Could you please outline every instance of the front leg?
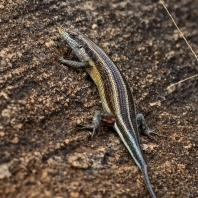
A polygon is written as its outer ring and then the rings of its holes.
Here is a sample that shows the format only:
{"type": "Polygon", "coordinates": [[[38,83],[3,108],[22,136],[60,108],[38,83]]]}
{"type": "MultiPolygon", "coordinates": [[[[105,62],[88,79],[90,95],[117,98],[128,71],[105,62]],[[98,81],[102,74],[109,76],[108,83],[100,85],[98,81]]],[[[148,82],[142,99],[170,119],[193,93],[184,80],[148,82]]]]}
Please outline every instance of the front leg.
{"type": "Polygon", "coordinates": [[[155,134],[156,135],[166,137],[162,135],[154,132],[154,130],[150,130],[147,125],[146,122],[145,118],[144,118],[143,114],[140,113],[136,115],[136,118],[137,122],[139,125],[140,130],[143,135],[150,136],[151,134],[155,134]]]}
{"type": "Polygon", "coordinates": [[[59,60],[60,62],[69,66],[75,69],[84,69],[88,67],[89,67],[89,66],[88,62],[79,62],[75,61],[67,60],[62,57],[60,57],[59,60]]]}

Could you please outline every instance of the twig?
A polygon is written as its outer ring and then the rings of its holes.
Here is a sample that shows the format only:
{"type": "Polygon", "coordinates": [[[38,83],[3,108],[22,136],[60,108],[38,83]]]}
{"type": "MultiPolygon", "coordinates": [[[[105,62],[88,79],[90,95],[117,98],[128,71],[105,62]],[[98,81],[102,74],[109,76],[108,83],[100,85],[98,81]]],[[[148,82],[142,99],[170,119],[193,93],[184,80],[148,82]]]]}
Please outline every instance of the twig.
{"type": "MultiPolygon", "coordinates": [[[[190,49],[194,55],[197,61],[198,61],[198,58],[196,54],[189,43],[188,42],[184,35],[183,34],[180,29],[177,25],[175,21],[170,13],[162,0],[160,0],[160,3],[163,5],[164,9],[165,9],[172,20],[177,29],[183,38],[190,49]]],[[[193,78],[198,77],[198,74],[194,75],[190,77],[180,81],[169,86],[167,88],[168,91],[171,92],[175,91],[177,85],[179,85],[185,81],[186,81],[193,78]]]]}

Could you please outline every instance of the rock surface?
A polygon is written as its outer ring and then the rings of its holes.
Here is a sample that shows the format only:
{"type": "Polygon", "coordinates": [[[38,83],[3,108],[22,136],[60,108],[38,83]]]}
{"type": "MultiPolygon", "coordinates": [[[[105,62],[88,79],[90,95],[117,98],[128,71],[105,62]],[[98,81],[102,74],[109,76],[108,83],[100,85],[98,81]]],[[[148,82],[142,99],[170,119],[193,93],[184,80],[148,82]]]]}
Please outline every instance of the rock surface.
{"type": "MultiPolygon", "coordinates": [[[[57,30],[57,26],[72,27],[77,28],[104,49],[120,69],[133,89],[133,95],[136,100],[137,112],[143,113],[146,117],[149,127],[169,138],[156,137],[157,141],[141,136],[141,144],[143,148],[145,157],[150,167],[149,173],[152,184],[157,197],[183,197],[187,198],[198,197],[198,84],[196,79],[184,83],[172,93],[168,93],[166,88],[171,84],[198,73],[197,61],[178,32],[161,4],[157,1],[152,0],[146,1],[119,1],[91,0],[60,1],[54,0],[32,1],[17,0],[13,1],[1,1],[0,2],[0,150],[0,198],[6,198],[10,197],[17,198],[49,197],[64,198],[81,198],[94,197],[98,198],[133,197],[150,197],[145,186],[141,173],[117,135],[112,128],[106,127],[102,128],[98,134],[91,139],[91,132],[77,129],[76,124],[90,122],[95,109],[102,109],[100,99],[95,85],[84,71],[75,71],[59,63],[56,59],[63,52],[68,59],[77,59],[63,42],[57,30]]],[[[198,4],[191,0],[174,1],[167,0],[166,5],[195,51],[198,53],[198,4]]]]}

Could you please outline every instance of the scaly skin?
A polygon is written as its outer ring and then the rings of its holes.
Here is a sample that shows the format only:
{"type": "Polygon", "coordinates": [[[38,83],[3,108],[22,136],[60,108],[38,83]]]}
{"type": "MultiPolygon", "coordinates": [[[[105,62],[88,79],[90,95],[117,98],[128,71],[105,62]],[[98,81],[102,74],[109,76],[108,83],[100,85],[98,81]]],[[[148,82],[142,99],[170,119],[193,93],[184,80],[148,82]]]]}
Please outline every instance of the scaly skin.
{"type": "MultiPolygon", "coordinates": [[[[127,149],[142,172],[146,184],[152,198],[156,198],[155,194],[153,190],[148,176],[147,167],[148,167],[143,155],[140,145],[139,135],[137,125],[135,108],[133,99],[132,94],[128,85],[125,79],[119,70],[102,49],[77,30],[72,30],[59,28],[59,31],[80,60],[80,62],[71,61],[60,58],[61,62],[73,67],[78,68],[82,68],[86,70],[93,80],[97,86],[102,102],[103,109],[107,114],[112,116],[115,120],[113,127],[116,131],[122,140],[127,149]]],[[[149,134],[152,132],[145,128],[145,133],[149,134]]]]}

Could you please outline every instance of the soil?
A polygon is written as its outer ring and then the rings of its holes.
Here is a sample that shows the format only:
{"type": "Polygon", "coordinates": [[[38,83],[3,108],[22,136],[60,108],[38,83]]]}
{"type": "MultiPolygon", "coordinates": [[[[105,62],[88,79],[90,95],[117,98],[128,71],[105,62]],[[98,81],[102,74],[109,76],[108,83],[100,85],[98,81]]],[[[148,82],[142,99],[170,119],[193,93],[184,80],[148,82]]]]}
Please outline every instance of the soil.
{"type": "MultiPolygon", "coordinates": [[[[170,93],[166,90],[169,85],[198,73],[197,61],[177,30],[162,5],[156,0],[141,1],[96,0],[88,1],[82,0],[70,1],[44,0],[40,1],[8,0],[0,0],[0,155],[0,198],[42,198],[46,197],[65,198],[82,198],[86,197],[107,198],[121,197],[126,198],[150,198],[141,173],[116,133],[111,127],[104,127],[92,138],[92,131],[80,130],[75,125],[90,122],[95,110],[102,110],[100,99],[95,85],[85,72],[80,70],[76,71],[59,63],[56,59],[63,53],[68,59],[77,60],[75,56],[63,41],[57,30],[59,26],[77,28],[104,49],[109,56],[120,69],[133,91],[134,97],[136,101],[137,111],[143,113],[146,117],[149,127],[167,138],[155,136],[155,139],[141,136],[141,145],[146,159],[149,165],[149,176],[157,197],[167,198],[172,197],[193,198],[198,197],[198,85],[197,79],[187,81],[170,93]]],[[[187,0],[178,1],[174,0],[167,0],[166,5],[194,50],[198,54],[198,6],[197,1],[187,0]]]]}

